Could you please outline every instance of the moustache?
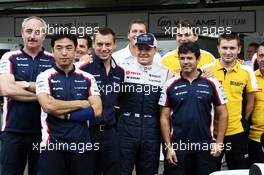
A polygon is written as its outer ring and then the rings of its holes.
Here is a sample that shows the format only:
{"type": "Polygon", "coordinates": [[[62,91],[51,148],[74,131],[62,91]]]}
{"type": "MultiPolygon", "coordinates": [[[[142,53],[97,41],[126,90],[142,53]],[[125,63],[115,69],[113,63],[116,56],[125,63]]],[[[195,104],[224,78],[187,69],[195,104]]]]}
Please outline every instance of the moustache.
{"type": "Polygon", "coordinates": [[[32,40],[28,40],[28,42],[37,42],[37,40],[31,39],[32,40]]]}

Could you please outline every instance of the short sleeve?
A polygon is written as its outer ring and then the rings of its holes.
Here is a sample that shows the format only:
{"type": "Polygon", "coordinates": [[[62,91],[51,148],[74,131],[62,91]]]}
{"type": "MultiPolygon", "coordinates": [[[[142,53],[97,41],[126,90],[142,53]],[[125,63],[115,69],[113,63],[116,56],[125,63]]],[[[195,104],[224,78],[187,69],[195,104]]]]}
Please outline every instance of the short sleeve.
{"type": "Polygon", "coordinates": [[[42,93],[50,94],[50,89],[48,81],[48,77],[46,75],[44,71],[43,73],[42,73],[37,76],[36,85],[36,95],[40,95],[38,94],[42,93]]]}
{"type": "Polygon", "coordinates": [[[213,100],[214,105],[217,106],[223,105],[227,103],[228,100],[227,99],[226,94],[225,96],[223,88],[222,86],[218,80],[214,78],[210,78],[209,81],[210,81],[214,91],[213,100]]]}
{"type": "Polygon", "coordinates": [[[9,52],[5,53],[0,61],[0,74],[5,73],[12,73],[12,64],[8,57],[9,57],[8,54],[9,56],[9,52]]]}
{"type": "Polygon", "coordinates": [[[246,72],[247,70],[248,74],[248,78],[246,84],[246,91],[247,93],[256,92],[258,90],[258,86],[255,74],[251,68],[247,66],[246,72]]]}
{"type": "Polygon", "coordinates": [[[89,95],[90,96],[100,96],[100,93],[95,79],[91,74],[90,80],[89,95]]]}

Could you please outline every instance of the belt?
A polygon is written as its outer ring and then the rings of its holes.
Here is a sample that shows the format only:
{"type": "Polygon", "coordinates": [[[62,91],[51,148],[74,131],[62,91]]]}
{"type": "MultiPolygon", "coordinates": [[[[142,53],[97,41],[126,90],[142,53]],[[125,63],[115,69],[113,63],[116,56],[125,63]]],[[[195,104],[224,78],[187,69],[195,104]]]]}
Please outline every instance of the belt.
{"type": "Polygon", "coordinates": [[[96,129],[100,131],[101,132],[102,132],[115,126],[112,125],[100,124],[101,125],[96,125],[92,126],[92,129],[96,129]]]}

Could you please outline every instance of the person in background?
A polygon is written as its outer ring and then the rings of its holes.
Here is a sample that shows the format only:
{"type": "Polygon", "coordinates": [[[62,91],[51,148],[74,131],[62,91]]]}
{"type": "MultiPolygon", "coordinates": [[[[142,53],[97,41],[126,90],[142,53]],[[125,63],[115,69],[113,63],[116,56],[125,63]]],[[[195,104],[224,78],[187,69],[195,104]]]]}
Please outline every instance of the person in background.
{"type": "Polygon", "coordinates": [[[21,49],[16,51],[12,51],[5,53],[0,61],[0,95],[4,96],[2,135],[1,168],[2,175],[23,175],[27,162],[28,164],[28,175],[37,175],[37,169],[39,153],[33,146],[39,143],[41,139],[41,123],[40,121],[41,109],[36,97],[35,92],[36,87],[35,83],[37,75],[49,68],[53,67],[55,61],[51,53],[43,50],[43,45],[46,35],[46,31],[47,23],[42,19],[34,15],[24,19],[22,23],[21,33],[23,41],[23,45],[21,49]]]}
{"type": "Polygon", "coordinates": [[[253,56],[257,51],[259,44],[254,42],[252,44],[251,42],[248,46],[247,51],[247,55],[246,59],[245,59],[243,64],[247,65],[251,67],[252,65],[253,56]]]}
{"type": "Polygon", "coordinates": [[[82,61],[86,61],[91,59],[90,56],[92,53],[92,40],[90,36],[86,35],[82,36],[77,36],[77,40],[78,44],[76,50],[75,58],[75,62],[82,61]]]}
{"type": "MultiPolygon", "coordinates": [[[[137,56],[136,53],[136,49],[137,51],[135,44],[137,36],[145,33],[149,31],[148,30],[147,26],[143,20],[139,19],[135,19],[130,22],[128,26],[128,32],[127,37],[129,41],[129,44],[124,48],[113,53],[113,55],[112,55],[117,64],[121,64],[121,65],[125,64],[129,64],[130,63],[135,61],[137,56]]],[[[157,51],[156,54],[154,56],[154,62],[159,64],[161,60],[161,57],[159,53],[157,51]]]]}
{"type": "Polygon", "coordinates": [[[254,107],[251,118],[252,123],[251,124],[249,134],[249,161],[251,166],[254,163],[264,163],[264,154],[262,149],[261,140],[261,135],[263,135],[264,131],[264,122],[263,118],[264,108],[264,60],[264,43],[261,43],[258,48],[257,51],[257,60],[259,67],[259,68],[255,73],[259,87],[258,92],[255,93],[255,102],[254,107]]]}
{"type": "MultiPolygon", "coordinates": [[[[186,20],[182,20],[177,24],[176,38],[176,44],[177,48],[176,49],[165,54],[162,58],[161,64],[164,65],[171,71],[176,75],[177,74],[181,71],[180,63],[179,62],[178,47],[184,43],[191,42],[197,42],[198,38],[197,27],[190,21],[186,20]]],[[[199,63],[197,67],[200,68],[202,65],[210,63],[214,61],[216,59],[215,58],[210,52],[200,49],[200,51],[201,55],[199,63]]]]}

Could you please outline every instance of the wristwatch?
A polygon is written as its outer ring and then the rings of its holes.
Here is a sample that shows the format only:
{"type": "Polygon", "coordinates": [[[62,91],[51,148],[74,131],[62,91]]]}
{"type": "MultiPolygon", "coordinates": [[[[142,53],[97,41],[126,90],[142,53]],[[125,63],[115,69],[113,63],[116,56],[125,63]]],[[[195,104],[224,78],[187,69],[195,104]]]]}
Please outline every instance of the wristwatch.
{"type": "Polygon", "coordinates": [[[66,120],[70,120],[71,116],[71,114],[70,113],[66,113],[65,115],[64,113],[64,119],[66,120]]]}
{"type": "Polygon", "coordinates": [[[30,87],[30,83],[26,81],[24,83],[24,88],[27,89],[30,87]]]}

